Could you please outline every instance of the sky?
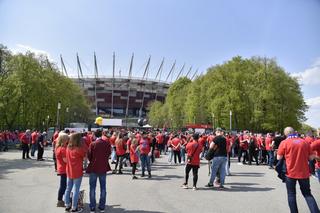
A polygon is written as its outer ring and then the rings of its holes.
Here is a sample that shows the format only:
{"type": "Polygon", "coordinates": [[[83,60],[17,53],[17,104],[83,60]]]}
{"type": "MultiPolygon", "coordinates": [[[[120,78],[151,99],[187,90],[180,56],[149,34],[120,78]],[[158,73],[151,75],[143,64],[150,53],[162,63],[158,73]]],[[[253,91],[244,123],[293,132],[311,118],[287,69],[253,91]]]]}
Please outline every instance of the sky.
{"type": "Polygon", "coordinates": [[[15,53],[29,51],[39,54],[45,54],[60,67],[60,53],[64,60],[69,76],[77,76],[76,56],[78,52],[84,75],[94,75],[93,53],[96,52],[99,72],[99,76],[112,76],[112,68],[113,52],[115,53],[116,67],[116,75],[126,76],[128,72],[131,56],[134,52],[133,76],[142,77],[149,55],[151,58],[148,78],[154,78],[163,57],[165,60],[161,80],[165,80],[173,63],[176,59],[176,67],[169,81],[174,81],[184,63],[183,75],[192,67],[190,77],[198,70],[197,74],[205,73],[207,68],[213,65],[222,63],[234,57],[239,55],[245,58],[256,56],[275,58],[280,66],[293,76],[298,77],[300,82],[305,100],[309,107],[306,123],[315,127],[320,127],[320,0],[255,0],[111,0],[57,0],[53,1],[33,0],[24,1],[18,0],[0,0],[0,43],[6,46],[15,53]]]}

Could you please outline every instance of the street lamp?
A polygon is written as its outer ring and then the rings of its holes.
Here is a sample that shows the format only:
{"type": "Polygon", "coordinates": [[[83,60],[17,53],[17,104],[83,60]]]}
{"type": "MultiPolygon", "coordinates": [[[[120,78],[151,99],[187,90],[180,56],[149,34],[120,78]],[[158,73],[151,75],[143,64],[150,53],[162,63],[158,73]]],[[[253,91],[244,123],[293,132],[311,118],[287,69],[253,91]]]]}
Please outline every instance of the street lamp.
{"type": "Polygon", "coordinates": [[[213,129],[215,129],[215,117],[214,113],[212,113],[213,125],[213,129]]]}
{"type": "Polygon", "coordinates": [[[59,126],[59,121],[60,113],[61,105],[61,101],[58,101],[57,110],[57,121],[56,126],[59,130],[60,129],[59,126]]]}
{"type": "Polygon", "coordinates": [[[230,109],[230,132],[232,129],[232,111],[230,109]]]}
{"type": "Polygon", "coordinates": [[[69,107],[67,105],[66,110],[66,122],[68,125],[69,119],[69,107]]]}

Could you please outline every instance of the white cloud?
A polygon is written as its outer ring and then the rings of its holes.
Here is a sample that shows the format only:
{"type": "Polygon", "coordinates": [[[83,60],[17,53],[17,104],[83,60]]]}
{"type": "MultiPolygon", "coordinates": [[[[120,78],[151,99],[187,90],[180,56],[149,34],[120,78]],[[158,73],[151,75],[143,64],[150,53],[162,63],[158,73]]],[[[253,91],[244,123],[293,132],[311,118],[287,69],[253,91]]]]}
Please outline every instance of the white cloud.
{"type": "Polygon", "coordinates": [[[309,107],[308,113],[307,111],[306,113],[306,117],[308,118],[306,123],[316,128],[319,127],[320,127],[320,96],[317,97],[306,99],[306,102],[309,107]]]}
{"type": "Polygon", "coordinates": [[[293,73],[292,76],[297,77],[302,84],[307,85],[320,85],[320,58],[318,58],[312,65],[312,66],[304,71],[303,72],[293,73]]]}
{"type": "Polygon", "coordinates": [[[14,54],[21,53],[27,53],[25,52],[29,51],[35,54],[36,56],[43,55],[47,56],[50,61],[54,61],[53,60],[48,52],[47,52],[43,50],[37,49],[27,45],[20,44],[16,44],[16,47],[12,48],[11,49],[14,54]]]}

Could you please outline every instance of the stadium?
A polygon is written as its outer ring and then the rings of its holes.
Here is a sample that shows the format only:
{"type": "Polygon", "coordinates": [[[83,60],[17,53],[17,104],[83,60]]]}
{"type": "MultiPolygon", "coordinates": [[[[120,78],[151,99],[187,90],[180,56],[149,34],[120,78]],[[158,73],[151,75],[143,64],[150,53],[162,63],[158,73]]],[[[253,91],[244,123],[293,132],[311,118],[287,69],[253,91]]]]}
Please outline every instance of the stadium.
{"type": "MultiPolygon", "coordinates": [[[[131,58],[129,70],[127,76],[116,75],[115,70],[115,54],[113,54],[113,69],[109,76],[105,76],[99,75],[96,57],[94,53],[94,75],[90,76],[83,75],[81,63],[78,54],[77,57],[77,69],[78,77],[69,77],[83,89],[84,93],[91,105],[91,109],[94,114],[109,118],[118,118],[122,119],[126,126],[137,126],[137,120],[140,118],[145,118],[147,113],[148,104],[153,101],[159,101],[164,102],[169,88],[172,83],[168,80],[173,78],[176,65],[176,61],[171,65],[168,74],[165,79],[161,79],[163,72],[164,58],[161,63],[158,69],[150,71],[150,65],[151,55],[148,59],[142,77],[135,77],[132,71],[132,66],[134,58],[133,54],[131,58]],[[151,73],[156,73],[155,77],[148,75],[151,73]]],[[[183,72],[185,65],[176,72],[175,79],[185,76],[188,77],[192,70],[192,66],[183,76],[183,72]]],[[[62,56],[61,57],[61,65],[63,74],[68,75],[62,56]]],[[[197,70],[193,75],[191,79],[195,77],[197,70]]]]}

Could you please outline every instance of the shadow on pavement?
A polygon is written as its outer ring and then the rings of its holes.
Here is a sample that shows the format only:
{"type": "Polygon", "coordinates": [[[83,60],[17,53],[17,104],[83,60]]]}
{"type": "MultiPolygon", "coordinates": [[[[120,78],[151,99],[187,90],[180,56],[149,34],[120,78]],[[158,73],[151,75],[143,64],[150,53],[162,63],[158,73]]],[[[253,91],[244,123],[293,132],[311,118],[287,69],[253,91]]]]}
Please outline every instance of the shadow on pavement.
{"type": "Polygon", "coordinates": [[[235,172],[231,174],[233,175],[231,176],[237,176],[252,177],[261,177],[265,175],[265,173],[255,172],[235,172]]]}
{"type": "Polygon", "coordinates": [[[142,177],[137,180],[148,180],[152,181],[153,180],[160,181],[164,181],[174,179],[179,179],[184,178],[184,176],[174,175],[163,175],[165,176],[152,175],[152,178],[146,178],[148,177],[142,178],[142,177]]]}
{"type": "Polygon", "coordinates": [[[20,169],[21,170],[24,170],[30,168],[35,168],[52,167],[53,165],[47,161],[38,161],[35,159],[25,159],[27,160],[19,159],[6,159],[0,158],[0,179],[5,179],[7,174],[14,173],[18,173],[20,169]]]}
{"type": "MultiPolygon", "coordinates": [[[[155,211],[138,210],[129,210],[122,208],[119,207],[122,205],[110,205],[106,206],[105,212],[112,213],[163,213],[165,212],[155,211]]],[[[91,212],[90,211],[89,209],[89,205],[87,202],[85,205],[86,207],[84,211],[82,212],[87,213],[91,212]]],[[[97,210],[96,212],[98,212],[97,210]]]]}

